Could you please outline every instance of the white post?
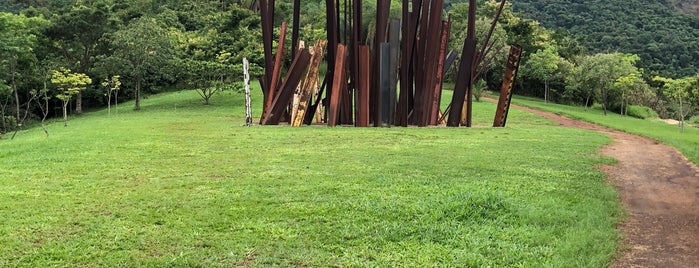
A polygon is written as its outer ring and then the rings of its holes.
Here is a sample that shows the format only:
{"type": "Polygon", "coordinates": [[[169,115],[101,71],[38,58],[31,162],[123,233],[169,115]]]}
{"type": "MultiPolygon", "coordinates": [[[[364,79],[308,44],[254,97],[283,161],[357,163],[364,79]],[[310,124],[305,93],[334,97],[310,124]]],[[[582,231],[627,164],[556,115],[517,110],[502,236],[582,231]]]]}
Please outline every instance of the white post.
{"type": "Polygon", "coordinates": [[[249,79],[250,81],[249,72],[249,63],[247,59],[243,58],[244,83],[245,87],[245,94],[246,116],[246,126],[251,126],[252,124],[251,103],[250,92],[249,79]]]}

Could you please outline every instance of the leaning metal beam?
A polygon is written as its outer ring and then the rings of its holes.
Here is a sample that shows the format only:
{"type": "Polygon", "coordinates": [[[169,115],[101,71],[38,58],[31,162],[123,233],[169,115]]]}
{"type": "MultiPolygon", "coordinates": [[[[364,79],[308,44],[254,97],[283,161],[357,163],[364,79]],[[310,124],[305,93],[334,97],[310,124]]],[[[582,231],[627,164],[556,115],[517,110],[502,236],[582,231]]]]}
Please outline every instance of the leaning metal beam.
{"type": "Polygon", "coordinates": [[[506,122],[511,100],[513,86],[518,70],[522,49],[519,45],[513,45],[510,49],[508,60],[502,83],[496,114],[494,120],[493,127],[505,127],[506,122]]]}
{"type": "Polygon", "coordinates": [[[323,40],[318,40],[315,46],[311,46],[312,52],[310,66],[301,88],[299,104],[296,114],[292,118],[294,119],[291,123],[292,126],[301,126],[304,120],[306,112],[314,112],[312,111],[308,111],[308,105],[312,96],[313,89],[317,87],[319,67],[323,58],[324,50],[327,41],[323,40]]]}
{"type": "Polygon", "coordinates": [[[287,75],[280,88],[279,92],[276,96],[272,106],[265,114],[262,124],[265,125],[277,125],[279,122],[284,111],[288,106],[299,83],[303,74],[306,70],[310,61],[310,53],[306,50],[301,50],[297,53],[297,57],[293,61],[287,75]]]}

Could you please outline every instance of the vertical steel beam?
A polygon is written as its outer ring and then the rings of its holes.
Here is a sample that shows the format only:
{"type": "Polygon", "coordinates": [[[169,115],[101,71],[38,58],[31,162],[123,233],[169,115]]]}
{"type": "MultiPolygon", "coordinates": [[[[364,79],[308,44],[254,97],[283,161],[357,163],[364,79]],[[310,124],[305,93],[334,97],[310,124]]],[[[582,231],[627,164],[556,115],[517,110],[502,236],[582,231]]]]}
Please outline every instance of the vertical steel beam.
{"type": "MultiPolygon", "coordinates": [[[[387,38],[386,33],[390,9],[390,0],[377,0],[376,29],[374,39],[374,44],[372,59],[373,72],[379,72],[379,52],[381,43],[387,42],[387,38]]],[[[370,91],[370,116],[373,120],[375,126],[380,126],[381,117],[380,116],[380,111],[378,108],[380,99],[379,80],[379,75],[372,77],[372,85],[370,91]]]]}
{"type": "MultiPolygon", "coordinates": [[[[326,84],[325,84],[328,89],[332,88],[334,85],[334,69],[338,42],[337,21],[335,4],[335,0],[326,0],[326,30],[328,43],[327,48],[327,63],[326,84]]],[[[332,96],[332,90],[326,90],[326,99],[329,100],[332,96]]],[[[322,90],[326,87],[321,87],[322,90]]]]}
{"type": "Polygon", "coordinates": [[[432,103],[430,106],[429,118],[428,125],[437,125],[438,123],[440,108],[442,87],[445,65],[445,61],[446,53],[450,31],[450,26],[451,22],[450,21],[443,21],[440,42],[438,58],[435,84],[432,93],[432,103]]]}
{"type": "Polygon", "coordinates": [[[427,25],[427,31],[423,37],[426,38],[424,50],[425,52],[423,61],[425,66],[423,73],[424,78],[423,81],[421,98],[419,101],[420,107],[415,109],[416,122],[418,126],[427,126],[430,122],[432,107],[434,103],[434,93],[437,82],[437,78],[439,70],[439,64],[427,64],[431,61],[438,61],[441,43],[442,25],[442,16],[443,0],[431,0],[429,8],[429,19],[423,23],[427,25]]]}
{"type": "Polygon", "coordinates": [[[295,58],[295,54],[298,48],[299,44],[299,40],[300,16],[300,0],[294,0],[293,3],[292,34],[291,57],[292,59],[295,58]]]}
{"type": "Polygon", "coordinates": [[[340,104],[342,93],[341,91],[343,87],[342,85],[343,83],[342,79],[344,76],[345,69],[346,49],[344,45],[338,43],[337,48],[337,52],[335,61],[334,76],[334,80],[335,82],[332,87],[329,107],[328,110],[328,117],[327,122],[328,126],[335,126],[339,123],[340,109],[340,104]]]}
{"type": "Polygon", "coordinates": [[[390,81],[389,102],[390,107],[388,123],[392,125],[395,124],[396,104],[396,97],[397,91],[398,77],[400,54],[400,38],[401,24],[400,20],[396,19],[391,19],[389,26],[388,39],[390,46],[390,62],[391,62],[389,74],[390,81]]]}
{"type": "Polygon", "coordinates": [[[379,115],[380,121],[375,125],[380,126],[386,126],[390,125],[390,112],[393,107],[391,105],[391,96],[390,92],[391,88],[391,77],[390,79],[391,61],[390,57],[391,51],[391,47],[389,43],[381,43],[379,52],[379,94],[378,109],[380,116],[379,115]]]}
{"type": "Polygon", "coordinates": [[[359,46],[359,58],[358,60],[359,80],[357,84],[357,98],[355,102],[356,104],[357,116],[355,121],[357,127],[368,127],[370,122],[369,117],[369,99],[370,77],[370,65],[369,46],[359,46]]]}
{"type": "Polygon", "coordinates": [[[273,6],[271,7],[272,11],[272,17],[270,17],[270,13],[268,11],[269,2],[266,0],[260,0],[261,27],[263,40],[264,63],[265,67],[264,74],[263,83],[261,83],[264,98],[263,105],[263,110],[269,96],[269,87],[271,83],[272,78],[272,73],[274,66],[272,55],[272,41],[273,37],[272,35],[273,31],[272,30],[274,21],[273,14],[273,6]]]}
{"type": "Polygon", "coordinates": [[[469,10],[467,30],[467,34],[463,47],[461,60],[451,103],[451,107],[447,124],[447,126],[453,127],[457,127],[460,125],[462,110],[465,105],[466,115],[466,126],[471,127],[472,81],[473,63],[475,56],[476,43],[475,36],[475,24],[476,2],[475,0],[470,0],[469,5],[469,10]]]}
{"type": "Polygon", "coordinates": [[[411,67],[411,60],[410,55],[413,53],[409,50],[410,30],[410,9],[409,11],[410,3],[408,0],[403,0],[402,3],[401,32],[402,39],[401,40],[401,48],[400,77],[399,81],[400,85],[399,94],[396,111],[395,125],[403,126],[407,126],[408,122],[408,84],[412,82],[409,79],[409,70],[411,67]]]}
{"type": "Polygon", "coordinates": [[[501,88],[496,114],[494,120],[493,127],[505,127],[510,105],[514,82],[517,74],[522,51],[521,47],[517,45],[511,46],[501,88]]]}

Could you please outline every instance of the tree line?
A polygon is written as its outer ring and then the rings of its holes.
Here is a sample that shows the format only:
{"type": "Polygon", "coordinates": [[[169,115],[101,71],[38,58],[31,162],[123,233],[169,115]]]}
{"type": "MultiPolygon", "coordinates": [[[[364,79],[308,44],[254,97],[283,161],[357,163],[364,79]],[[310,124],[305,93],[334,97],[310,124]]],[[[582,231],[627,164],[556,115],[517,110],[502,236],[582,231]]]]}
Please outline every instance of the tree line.
{"type": "Polygon", "coordinates": [[[253,75],[261,75],[262,49],[260,44],[259,17],[241,1],[215,0],[206,1],[161,0],[65,0],[61,1],[15,0],[0,3],[0,89],[0,134],[20,128],[25,122],[61,114],[67,119],[66,113],[81,114],[86,108],[111,106],[120,97],[134,99],[134,109],[139,110],[143,95],[174,89],[186,88],[197,90],[207,105],[212,95],[222,91],[240,88],[243,56],[253,63],[251,70],[253,75]]]}
{"type": "MultiPolygon", "coordinates": [[[[206,0],[198,1],[176,0],[10,0],[0,4],[0,81],[0,134],[18,129],[27,121],[39,121],[49,116],[71,113],[78,114],[88,107],[109,107],[124,98],[134,99],[134,109],[138,110],[143,95],[174,89],[196,89],[206,104],[216,92],[239,89],[242,78],[242,60],[245,56],[251,63],[251,75],[259,77],[263,72],[263,50],[261,46],[260,18],[256,11],[256,0],[206,0]]],[[[662,73],[646,66],[644,55],[630,52],[597,52],[575,35],[564,29],[547,29],[534,20],[514,11],[512,4],[508,2],[493,33],[493,47],[485,58],[490,64],[479,77],[478,88],[499,89],[509,44],[518,44],[523,47],[522,62],[514,93],[544,98],[544,100],[590,106],[597,102],[606,111],[632,115],[655,113],[665,117],[687,118],[692,116],[699,103],[699,92],[696,73],[662,73]]],[[[302,1],[301,28],[300,37],[307,42],[325,38],[325,9],[323,0],[302,1]]],[[[445,0],[445,8],[453,23],[450,49],[458,52],[465,33],[468,4],[462,1],[445,0]]],[[[477,35],[483,38],[500,3],[494,0],[478,0],[477,35]]],[[[363,41],[370,42],[373,37],[375,1],[363,1],[364,17],[362,28],[363,41]]],[[[292,20],[292,1],[276,1],[275,26],[292,20]]],[[[393,0],[391,17],[400,18],[400,1],[393,0]]],[[[453,68],[448,78],[458,71],[453,68]]]]}

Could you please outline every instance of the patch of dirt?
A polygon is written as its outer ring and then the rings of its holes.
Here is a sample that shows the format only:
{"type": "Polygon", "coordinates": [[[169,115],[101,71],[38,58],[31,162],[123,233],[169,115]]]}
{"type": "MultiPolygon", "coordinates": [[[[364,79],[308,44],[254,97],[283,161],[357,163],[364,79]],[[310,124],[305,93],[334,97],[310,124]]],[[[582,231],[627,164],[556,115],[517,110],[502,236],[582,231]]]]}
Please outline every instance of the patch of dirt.
{"type": "Polygon", "coordinates": [[[668,124],[675,125],[679,125],[680,121],[673,119],[659,119],[659,120],[664,122],[668,124]]]}
{"type": "Polygon", "coordinates": [[[534,113],[556,122],[561,126],[587,129],[609,134],[613,139],[613,143],[600,150],[605,155],[619,160],[617,164],[600,168],[607,174],[608,182],[616,187],[628,215],[627,219],[618,226],[623,234],[624,246],[618,256],[611,264],[616,267],[699,267],[699,169],[677,150],[650,139],[610,129],[593,124],[572,119],[559,115],[516,105],[512,107],[534,113]]]}

